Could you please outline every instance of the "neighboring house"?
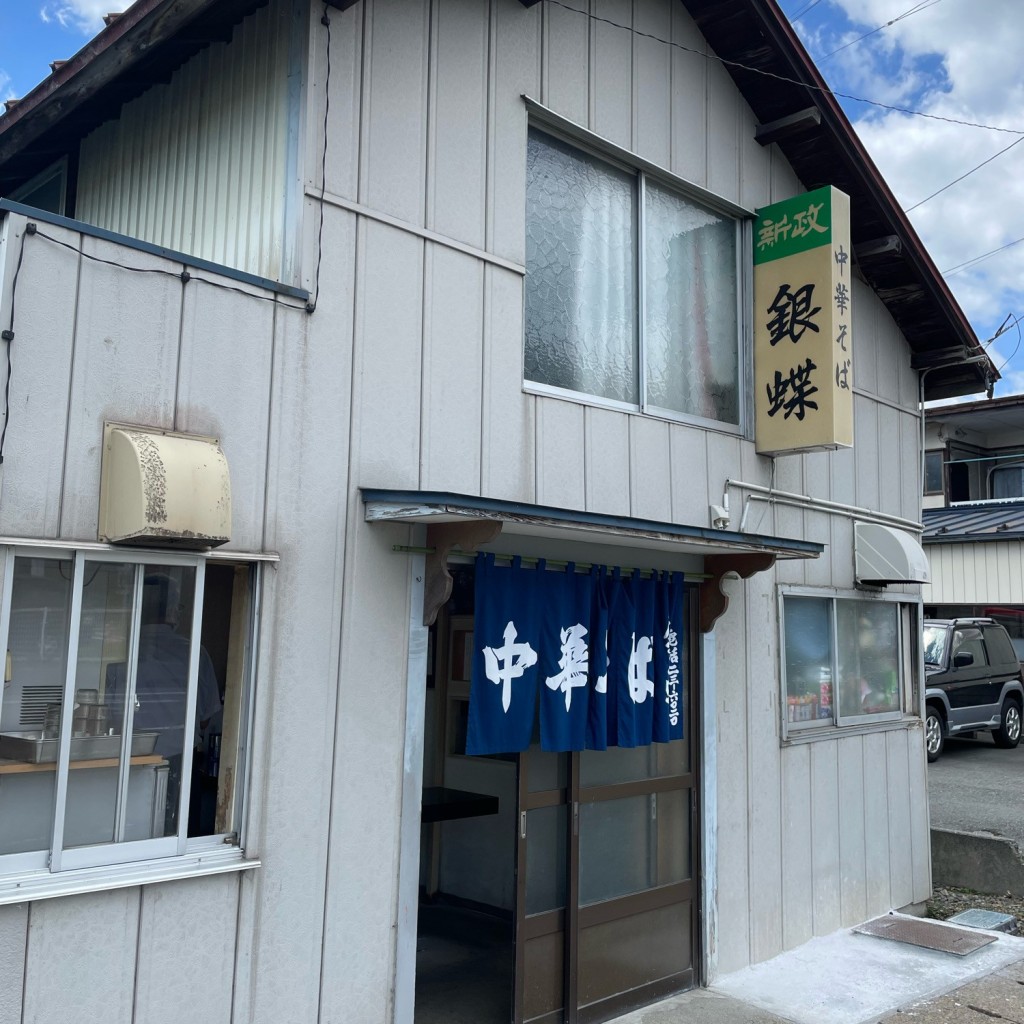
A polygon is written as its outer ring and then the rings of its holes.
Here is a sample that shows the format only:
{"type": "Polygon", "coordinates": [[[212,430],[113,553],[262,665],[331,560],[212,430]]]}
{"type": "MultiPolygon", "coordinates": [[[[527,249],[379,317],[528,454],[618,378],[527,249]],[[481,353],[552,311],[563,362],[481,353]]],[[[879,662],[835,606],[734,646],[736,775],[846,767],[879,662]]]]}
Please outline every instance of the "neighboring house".
{"type": "MultiPolygon", "coordinates": [[[[983,391],[996,374],[920,242],[773,0],[526,3],[510,0],[249,0],[140,0],[0,121],[0,316],[11,366],[2,455],[0,633],[9,653],[0,726],[0,1020],[429,1023],[439,998],[477,1023],[602,1020],[931,894],[920,666],[919,370],[932,400],[983,391]],[[805,353],[819,329],[808,283],[755,310],[753,258],[768,242],[754,210],[829,185],[850,196],[850,245],[823,249],[848,317],[809,398],[809,356],[785,379],[757,374],[751,339],[767,325],[784,353],[805,353]],[[481,757],[481,694],[518,711],[527,692],[542,705],[541,726],[616,695],[620,746],[600,751],[604,729],[552,752],[506,744],[481,757]],[[767,392],[800,429],[852,394],[852,448],[760,456],[753,410],[767,392]],[[595,618],[526,624],[558,580],[590,595],[595,618]],[[165,703],[168,728],[131,739],[133,696],[165,703]],[[527,674],[551,624],[562,626],[563,673],[527,674]],[[652,659],[667,720],[650,725],[645,657],[652,659]],[[178,668],[153,684],[143,655],[160,642],[178,668]],[[681,572],[656,593],[628,569],[681,572]],[[504,584],[520,555],[528,600],[504,584]],[[210,713],[207,653],[224,708],[210,713]],[[507,627],[474,633],[476,608],[507,627]],[[563,563],[608,567],[567,577],[563,563]]],[[[823,230],[816,203],[798,210],[805,232],[823,230]]]]}
{"type": "Polygon", "coordinates": [[[991,616],[1006,626],[1020,658],[1024,658],[1024,424],[1024,396],[1009,396],[985,401],[928,407],[926,417],[923,537],[931,569],[932,581],[924,590],[925,612],[932,617],[991,616]]]}

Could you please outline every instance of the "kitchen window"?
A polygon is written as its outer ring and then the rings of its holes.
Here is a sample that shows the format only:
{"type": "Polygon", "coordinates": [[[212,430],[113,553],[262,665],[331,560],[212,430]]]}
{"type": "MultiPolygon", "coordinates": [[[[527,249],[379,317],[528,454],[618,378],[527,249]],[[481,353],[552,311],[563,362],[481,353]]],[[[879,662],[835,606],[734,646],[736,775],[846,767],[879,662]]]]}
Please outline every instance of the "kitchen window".
{"type": "Polygon", "coordinates": [[[649,174],[604,160],[542,131],[530,129],[528,143],[524,377],[529,388],[593,398],[599,402],[676,419],[696,419],[739,430],[743,421],[740,298],[742,279],[739,259],[741,227],[737,220],[687,196],[649,174]]]}
{"type": "Polygon", "coordinates": [[[257,566],[190,554],[101,550],[7,549],[2,559],[3,599],[0,632],[7,653],[0,718],[0,875],[62,872],[181,856],[197,848],[237,846],[243,808],[252,685],[252,639],[256,614],[257,566]]]}
{"type": "Polygon", "coordinates": [[[785,736],[901,719],[905,712],[917,709],[915,680],[919,630],[914,625],[918,620],[918,604],[888,597],[870,598],[823,596],[810,592],[784,593],[782,603],[783,726],[785,736]]]}

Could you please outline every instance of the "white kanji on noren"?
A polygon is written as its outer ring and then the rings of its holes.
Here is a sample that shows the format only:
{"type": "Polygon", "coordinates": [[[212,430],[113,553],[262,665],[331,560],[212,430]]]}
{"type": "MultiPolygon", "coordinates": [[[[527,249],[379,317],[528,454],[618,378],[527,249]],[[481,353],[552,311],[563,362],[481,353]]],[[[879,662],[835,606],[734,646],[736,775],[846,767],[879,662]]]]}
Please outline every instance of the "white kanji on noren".
{"type": "Polygon", "coordinates": [[[513,621],[508,621],[503,634],[504,646],[498,648],[484,647],[483,651],[486,675],[489,680],[502,687],[502,704],[505,714],[509,711],[511,700],[511,684],[513,679],[521,678],[525,670],[536,664],[538,656],[528,643],[516,643],[518,634],[513,621]]]}
{"type": "Polygon", "coordinates": [[[588,631],[581,623],[560,630],[561,654],[559,661],[560,672],[554,676],[546,678],[546,685],[552,690],[560,690],[564,693],[566,711],[570,711],[573,688],[586,686],[588,681],[588,646],[584,638],[588,631]]]}
{"type": "Polygon", "coordinates": [[[641,636],[638,643],[635,632],[631,640],[631,650],[627,670],[627,678],[629,693],[633,702],[637,704],[643,703],[648,696],[654,696],[654,683],[647,675],[648,667],[653,659],[653,637],[641,636]]]}

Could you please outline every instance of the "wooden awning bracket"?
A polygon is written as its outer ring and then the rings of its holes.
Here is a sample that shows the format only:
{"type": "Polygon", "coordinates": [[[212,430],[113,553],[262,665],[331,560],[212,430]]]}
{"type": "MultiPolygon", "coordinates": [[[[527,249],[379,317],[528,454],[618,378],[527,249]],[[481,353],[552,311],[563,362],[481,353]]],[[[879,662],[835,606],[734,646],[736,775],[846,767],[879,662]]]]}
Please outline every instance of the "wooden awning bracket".
{"type": "Polygon", "coordinates": [[[427,547],[434,549],[426,557],[424,588],[424,608],[423,625],[429,626],[434,624],[438,612],[450,597],[453,583],[447,564],[448,554],[455,548],[466,553],[474,552],[479,545],[492,541],[501,533],[502,521],[473,519],[460,522],[427,525],[427,547]]]}
{"type": "Polygon", "coordinates": [[[718,619],[727,609],[730,599],[720,588],[725,573],[736,572],[743,580],[757,573],[768,570],[775,564],[776,556],[771,553],[753,552],[704,556],[704,566],[708,579],[700,588],[700,619],[699,628],[702,633],[710,632],[718,619]]]}

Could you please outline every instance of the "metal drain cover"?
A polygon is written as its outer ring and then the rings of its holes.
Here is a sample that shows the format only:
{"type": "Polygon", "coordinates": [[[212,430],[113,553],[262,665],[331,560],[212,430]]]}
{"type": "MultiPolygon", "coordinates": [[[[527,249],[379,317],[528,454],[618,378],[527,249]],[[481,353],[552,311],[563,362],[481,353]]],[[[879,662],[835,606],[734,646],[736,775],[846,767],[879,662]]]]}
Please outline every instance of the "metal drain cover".
{"type": "Polygon", "coordinates": [[[996,940],[994,936],[982,934],[977,931],[946,925],[923,919],[889,916],[884,916],[858,926],[852,930],[857,933],[875,936],[961,956],[966,955],[996,940]]]}

